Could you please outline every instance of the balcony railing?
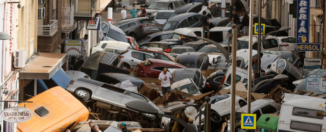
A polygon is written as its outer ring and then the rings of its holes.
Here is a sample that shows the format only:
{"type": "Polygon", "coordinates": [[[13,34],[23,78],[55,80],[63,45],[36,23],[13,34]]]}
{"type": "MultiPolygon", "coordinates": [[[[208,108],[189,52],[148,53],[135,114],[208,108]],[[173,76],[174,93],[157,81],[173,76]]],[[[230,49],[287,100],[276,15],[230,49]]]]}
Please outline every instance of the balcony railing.
{"type": "Polygon", "coordinates": [[[65,33],[69,33],[75,29],[76,28],[75,24],[76,25],[74,21],[74,5],[73,5],[68,4],[64,5],[62,13],[62,32],[65,33]]]}
{"type": "Polygon", "coordinates": [[[48,25],[38,25],[38,36],[51,36],[55,34],[58,30],[58,24],[57,20],[50,20],[50,24],[48,25]]]}

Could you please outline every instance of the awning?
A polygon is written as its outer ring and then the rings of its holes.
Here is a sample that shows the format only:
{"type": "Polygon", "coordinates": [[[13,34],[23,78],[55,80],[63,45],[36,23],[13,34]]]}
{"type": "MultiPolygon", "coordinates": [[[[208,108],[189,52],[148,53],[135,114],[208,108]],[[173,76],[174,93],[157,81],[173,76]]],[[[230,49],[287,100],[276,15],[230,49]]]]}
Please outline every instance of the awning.
{"type": "Polygon", "coordinates": [[[48,80],[49,79],[60,69],[62,65],[66,62],[67,58],[66,54],[50,53],[39,53],[39,56],[31,60],[19,74],[19,79],[44,79],[48,80]]]}

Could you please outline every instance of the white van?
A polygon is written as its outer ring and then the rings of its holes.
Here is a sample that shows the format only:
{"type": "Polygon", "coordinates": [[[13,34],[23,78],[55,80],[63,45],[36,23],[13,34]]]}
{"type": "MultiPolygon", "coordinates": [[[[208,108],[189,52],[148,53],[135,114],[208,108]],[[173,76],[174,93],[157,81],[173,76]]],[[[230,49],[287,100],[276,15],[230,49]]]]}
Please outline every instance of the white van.
{"type": "Polygon", "coordinates": [[[325,106],[326,100],[322,98],[306,96],[294,94],[284,94],[283,97],[283,102],[284,102],[281,107],[278,125],[278,132],[304,132],[308,131],[319,132],[325,132],[326,117],[322,116],[317,116],[317,112],[325,112],[325,106]]]}

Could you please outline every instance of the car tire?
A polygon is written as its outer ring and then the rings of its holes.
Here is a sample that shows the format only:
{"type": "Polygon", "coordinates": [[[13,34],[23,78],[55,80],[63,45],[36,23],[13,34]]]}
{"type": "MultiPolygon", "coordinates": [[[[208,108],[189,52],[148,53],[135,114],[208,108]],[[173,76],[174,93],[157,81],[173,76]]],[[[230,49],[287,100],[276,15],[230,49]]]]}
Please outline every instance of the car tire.
{"type": "Polygon", "coordinates": [[[122,67],[124,69],[130,69],[130,65],[126,63],[124,63],[122,67]]]}
{"type": "Polygon", "coordinates": [[[84,100],[85,101],[91,100],[90,99],[91,94],[88,90],[82,89],[78,89],[74,91],[74,93],[76,97],[84,100]]]}

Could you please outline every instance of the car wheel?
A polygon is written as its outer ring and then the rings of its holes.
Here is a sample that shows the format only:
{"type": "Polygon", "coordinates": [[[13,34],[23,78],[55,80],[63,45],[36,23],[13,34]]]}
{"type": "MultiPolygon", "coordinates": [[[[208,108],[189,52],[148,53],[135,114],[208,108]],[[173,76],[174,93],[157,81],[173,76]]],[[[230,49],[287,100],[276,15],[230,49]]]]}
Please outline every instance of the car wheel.
{"type": "Polygon", "coordinates": [[[124,63],[122,67],[124,69],[130,69],[130,65],[125,63],[124,63]]]}
{"type": "Polygon", "coordinates": [[[90,92],[86,90],[82,89],[79,89],[75,90],[74,94],[79,98],[85,100],[85,101],[90,100],[90,92]]]}

